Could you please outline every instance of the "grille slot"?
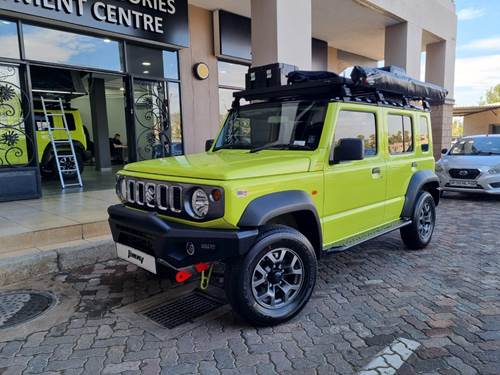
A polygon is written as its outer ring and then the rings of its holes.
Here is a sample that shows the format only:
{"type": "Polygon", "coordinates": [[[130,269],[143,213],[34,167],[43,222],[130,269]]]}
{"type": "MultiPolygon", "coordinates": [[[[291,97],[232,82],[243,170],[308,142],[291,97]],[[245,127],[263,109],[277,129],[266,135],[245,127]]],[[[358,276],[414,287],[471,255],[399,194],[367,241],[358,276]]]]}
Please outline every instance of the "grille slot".
{"type": "Polygon", "coordinates": [[[450,169],[449,172],[450,176],[455,179],[464,179],[473,180],[477,178],[480,174],[480,171],[477,169],[450,169]]]}
{"type": "Polygon", "coordinates": [[[182,211],[182,188],[178,186],[172,186],[170,190],[171,194],[171,200],[170,198],[171,207],[170,207],[173,212],[177,212],[177,213],[182,211]]]}
{"type": "Polygon", "coordinates": [[[196,292],[154,307],[142,313],[145,316],[164,327],[170,329],[175,328],[183,324],[192,322],[196,319],[224,305],[223,303],[217,300],[199,292],[196,292]]]}

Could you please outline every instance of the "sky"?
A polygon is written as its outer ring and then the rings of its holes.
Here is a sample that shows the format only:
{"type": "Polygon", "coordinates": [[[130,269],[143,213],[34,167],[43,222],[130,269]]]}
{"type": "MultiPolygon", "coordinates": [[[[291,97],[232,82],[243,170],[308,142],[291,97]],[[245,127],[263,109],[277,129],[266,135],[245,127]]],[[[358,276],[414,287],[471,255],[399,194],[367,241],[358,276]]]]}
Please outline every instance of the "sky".
{"type": "Polygon", "coordinates": [[[458,19],[457,50],[455,81],[455,95],[456,105],[477,105],[487,89],[500,83],[500,0],[456,0],[458,19]]]}

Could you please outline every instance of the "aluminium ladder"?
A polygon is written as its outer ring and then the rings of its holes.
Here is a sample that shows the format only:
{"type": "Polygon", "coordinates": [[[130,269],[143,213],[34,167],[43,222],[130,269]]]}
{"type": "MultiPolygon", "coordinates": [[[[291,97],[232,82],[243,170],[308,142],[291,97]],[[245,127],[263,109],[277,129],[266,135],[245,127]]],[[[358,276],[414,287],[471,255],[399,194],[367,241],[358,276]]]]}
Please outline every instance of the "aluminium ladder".
{"type": "Polygon", "coordinates": [[[57,99],[46,99],[41,95],[41,101],[44,114],[55,159],[62,188],[77,186],[83,187],[83,185],[79,167],[70,131],[68,127],[62,100],[60,97],[57,99]],[[65,183],[64,174],[70,172],[76,172],[78,182],[74,183],[65,183]],[[60,113],[48,113],[46,107],[46,103],[59,103],[60,113]],[[61,130],[66,132],[66,139],[62,140],[56,140],[54,137],[54,130],[61,130]],[[62,118],[63,127],[55,127],[55,121],[52,122],[53,126],[51,126],[51,122],[49,121],[49,117],[58,117],[62,118]],[[69,145],[71,153],[60,154],[57,148],[58,145],[62,146],[69,145]],[[68,163],[66,163],[61,167],[61,158],[68,158],[74,162],[72,167],[68,169],[68,163]]]}

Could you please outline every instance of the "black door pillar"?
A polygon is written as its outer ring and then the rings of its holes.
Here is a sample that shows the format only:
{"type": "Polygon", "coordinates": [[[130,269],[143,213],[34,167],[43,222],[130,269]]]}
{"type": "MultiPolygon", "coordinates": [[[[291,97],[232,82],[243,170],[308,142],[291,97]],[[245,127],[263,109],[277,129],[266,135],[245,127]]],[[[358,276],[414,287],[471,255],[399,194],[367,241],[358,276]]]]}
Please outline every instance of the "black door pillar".
{"type": "Polygon", "coordinates": [[[109,137],[107,113],[105,89],[105,81],[101,78],[90,78],[90,100],[92,123],[94,142],[94,151],[96,163],[96,170],[100,171],[111,170],[111,165],[110,146],[109,137]]]}

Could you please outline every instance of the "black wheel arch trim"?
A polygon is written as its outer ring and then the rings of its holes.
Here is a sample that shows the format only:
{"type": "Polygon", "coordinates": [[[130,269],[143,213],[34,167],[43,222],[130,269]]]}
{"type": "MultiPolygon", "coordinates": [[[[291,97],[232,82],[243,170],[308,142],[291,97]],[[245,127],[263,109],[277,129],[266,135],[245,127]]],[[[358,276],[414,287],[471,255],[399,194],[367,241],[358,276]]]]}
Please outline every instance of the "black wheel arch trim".
{"type": "Polygon", "coordinates": [[[259,197],[250,202],[243,213],[238,223],[238,227],[243,228],[251,228],[263,226],[268,223],[273,219],[283,215],[304,211],[310,212],[314,216],[316,231],[317,229],[318,243],[316,249],[318,257],[322,249],[322,229],[321,224],[317,210],[311,197],[305,191],[297,190],[284,191],[272,193],[259,197]]]}
{"type": "Polygon", "coordinates": [[[433,197],[437,207],[439,200],[439,192],[437,188],[439,187],[439,179],[437,175],[433,171],[429,170],[423,170],[415,173],[412,177],[409,184],[405,197],[405,201],[402,212],[401,217],[408,218],[412,216],[413,210],[414,205],[418,196],[419,192],[423,190],[427,190],[425,186],[431,186],[436,191],[429,191],[433,197]]]}

